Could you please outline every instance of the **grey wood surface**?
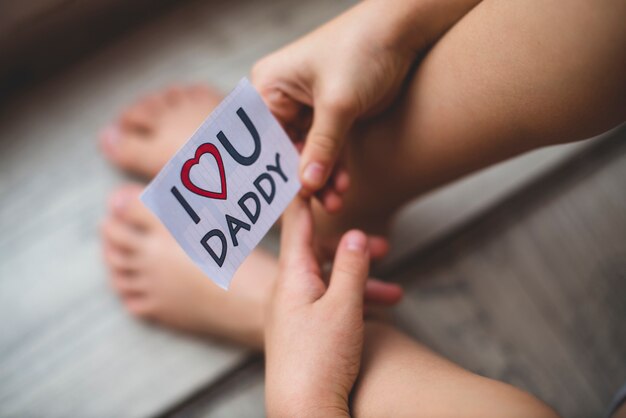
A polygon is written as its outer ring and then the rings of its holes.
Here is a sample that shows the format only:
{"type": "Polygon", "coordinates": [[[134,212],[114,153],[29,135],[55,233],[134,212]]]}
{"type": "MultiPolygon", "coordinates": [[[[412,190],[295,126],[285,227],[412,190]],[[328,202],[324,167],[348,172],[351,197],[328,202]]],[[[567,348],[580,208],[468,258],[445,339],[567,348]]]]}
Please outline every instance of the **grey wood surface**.
{"type": "MultiPolygon", "coordinates": [[[[103,161],[96,148],[95,134],[126,104],[141,94],[173,82],[208,81],[224,89],[232,87],[257,58],[306,32],[351,5],[350,1],[293,2],[281,0],[263,3],[250,1],[190,3],[140,28],[57,76],[24,92],[0,110],[0,319],[0,416],[22,417],[57,416],[112,417],[145,417],[165,412],[202,388],[211,389],[211,414],[261,415],[262,384],[257,376],[247,391],[228,380],[229,373],[245,362],[249,354],[236,348],[181,335],[140,323],[126,315],[106,285],[105,270],[100,260],[97,227],[108,191],[126,180],[103,161]],[[246,405],[244,399],[251,390],[255,401],[246,405]]],[[[533,154],[498,167],[489,182],[496,190],[471,210],[451,204],[445,189],[422,200],[429,210],[417,210],[402,218],[399,230],[417,231],[396,241],[398,258],[426,245],[488,209],[502,197],[572,153],[576,145],[533,154]],[[430,216],[428,225],[440,225],[426,240],[420,238],[419,219],[430,216]]],[[[475,195],[486,184],[472,179],[455,185],[453,196],[475,195]]],[[[250,381],[236,373],[233,382],[250,381]]],[[[485,354],[485,368],[495,367],[485,354]]],[[[518,245],[520,252],[529,243],[522,240],[518,245]]],[[[498,327],[483,332],[502,332],[498,327]]],[[[545,396],[553,396],[548,385],[545,396]]],[[[597,407],[600,399],[590,398],[597,407]]]]}

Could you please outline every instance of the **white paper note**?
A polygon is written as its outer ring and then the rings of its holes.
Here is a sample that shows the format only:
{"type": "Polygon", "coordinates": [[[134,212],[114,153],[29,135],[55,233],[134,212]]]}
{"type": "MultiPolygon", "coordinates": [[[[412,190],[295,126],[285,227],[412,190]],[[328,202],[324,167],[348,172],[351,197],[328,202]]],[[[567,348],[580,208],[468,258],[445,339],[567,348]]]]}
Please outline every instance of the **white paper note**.
{"type": "Polygon", "coordinates": [[[203,123],[187,142],[164,167],[143,192],[141,199],[160,219],[191,258],[216,284],[227,289],[236,270],[273,225],[300,188],[297,171],[299,160],[297,152],[286,134],[249,81],[244,78],[203,123]]]}

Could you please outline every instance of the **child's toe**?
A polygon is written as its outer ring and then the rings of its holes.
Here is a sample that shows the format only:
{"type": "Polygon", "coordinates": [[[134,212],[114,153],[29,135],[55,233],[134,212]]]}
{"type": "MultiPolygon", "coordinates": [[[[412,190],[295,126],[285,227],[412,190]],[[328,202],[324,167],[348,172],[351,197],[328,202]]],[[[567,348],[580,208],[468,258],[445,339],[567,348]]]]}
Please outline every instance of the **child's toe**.
{"type": "Polygon", "coordinates": [[[181,101],[184,97],[185,93],[182,87],[178,86],[171,86],[165,91],[164,95],[165,99],[165,103],[169,106],[177,106],[181,101]]]}
{"type": "Polygon", "coordinates": [[[141,229],[146,229],[155,225],[158,221],[139,199],[143,186],[132,184],[120,188],[111,194],[109,201],[110,209],[115,216],[124,221],[134,228],[141,229]]]}
{"type": "Polygon", "coordinates": [[[134,272],[118,270],[111,273],[110,277],[112,286],[122,298],[129,297],[137,295],[141,295],[145,293],[144,287],[141,281],[137,280],[137,276],[134,272]]]}
{"type": "Polygon", "coordinates": [[[153,114],[148,111],[144,106],[132,106],[121,113],[120,118],[119,125],[125,129],[130,130],[135,130],[144,133],[152,132],[156,127],[157,121],[153,114]]]}
{"type": "Polygon", "coordinates": [[[133,228],[127,224],[113,217],[110,217],[104,221],[101,227],[102,236],[104,241],[113,246],[129,252],[135,252],[140,248],[142,241],[142,236],[137,229],[133,228]]]}
{"type": "Polygon", "coordinates": [[[124,304],[127,310],[132,314],[139,317],[146,319],[151,319],[155,318],[157,311],[156,307],[153,300],[149,297],[145,295],[134,295],[124,298],[124,304]]]}
{"type": "Polygon", "coordinates": [[[137,269],[138,265],[137,257],[132,253],[126,251],[109,243],[105,243],[103,250],[105,262],[111,271],[134,271],[137,269]]]}

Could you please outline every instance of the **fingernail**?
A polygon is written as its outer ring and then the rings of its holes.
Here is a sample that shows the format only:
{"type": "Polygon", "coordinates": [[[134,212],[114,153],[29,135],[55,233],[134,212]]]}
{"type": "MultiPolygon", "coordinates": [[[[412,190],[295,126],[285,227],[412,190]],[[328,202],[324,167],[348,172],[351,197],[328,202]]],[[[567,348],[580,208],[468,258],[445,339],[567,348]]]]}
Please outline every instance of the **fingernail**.
{"type": "Polygon", "coordinates": [[[307,165],[304,171],[303,176],[304,180],[311,185],[321,185],[324,177],[324,168],[321,163],[313,162],[307,165]]]}
{"type": "Polygon", "coordinates": [[[367,244],[367,238],[362,232],[358,231],[351,231],[347,233],[345,240],[346,240],[346,248],[351,251],[360,252],[364,252],[367,244]]]}
{"type": "Polygon", "coordinates": [[[282,99],[283,97],[283,93],[278,89],[274,88],[270,90],[269,90],[267,94],[268,99],[271,101],[278,101],[282,99]]]}

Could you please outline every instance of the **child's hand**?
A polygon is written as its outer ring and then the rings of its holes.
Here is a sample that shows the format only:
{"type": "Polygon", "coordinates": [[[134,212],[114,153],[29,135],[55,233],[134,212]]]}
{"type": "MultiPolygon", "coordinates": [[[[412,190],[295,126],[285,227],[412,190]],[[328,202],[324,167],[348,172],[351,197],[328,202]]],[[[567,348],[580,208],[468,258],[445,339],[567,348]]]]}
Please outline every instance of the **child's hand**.
{"type": "Polygon", "coordinates": [[[368,237],[360,231],[351,231],[345,234],[339,243],[328,287],[323,280],[319,265],[312,250],[313,228],[309,205],[297,196],[283,216],[280,262],[280,274],[275,286],[266,329],[266,399],[269,417],[349,416],[348,397],[359,371],[363,339],[363,317],[364,293],[368,275],[370,256],[368,237]]]}
{"type": "Polygon", "coordinates": [[[253,82],[274,114],[281,122],[294,141],[304,141],[300,174],[304,196],[317,192],[325,208],[330,211],[338,210],[342,203],[341,195],[347,190],[349,183],[348,173],[336,165],[340,155],[345,136],[357,118],[381,110],[389,104],[397,93],[415,57],[413,50],[392,43],[392,32],[397,26],[392,23],[389,11],[398,8],[379,2],[364,2],[306,36],[259,61],[254,67],[252,73],[253,82]]]}

